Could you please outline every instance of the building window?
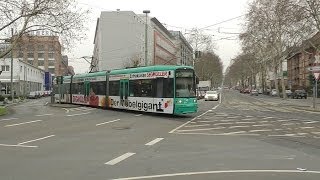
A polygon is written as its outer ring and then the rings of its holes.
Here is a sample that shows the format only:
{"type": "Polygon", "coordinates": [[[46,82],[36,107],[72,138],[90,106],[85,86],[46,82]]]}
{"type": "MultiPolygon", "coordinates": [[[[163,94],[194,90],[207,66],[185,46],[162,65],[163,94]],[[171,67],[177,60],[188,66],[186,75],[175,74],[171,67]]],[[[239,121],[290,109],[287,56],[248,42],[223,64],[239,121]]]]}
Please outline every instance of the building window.
{"type": "Polygon", "coordinates": [[[44,66],[44,60],[38,60],[38,66],[44,66]]]}
{"type": "Polygon", "coordinates": [[[33,65],[33,60],[28,60],[27,62],[32,65],[33,65]]]}
{"type": "Polygon", "coordinates": [[[28,58],[34,58],[34,53],[30,53],[30,51],[27,55],[28,58]]]}
{"type": "Polygon", "coordinates": [[[22,72],[22,66],[20,66],[20,72],[22,72]]]}
{"type": "Polygon", "coordinates": [[[54,66],[55,65],[55,61],[53,60],[49,60],[48,63],[49,66],[54,66]]]}
{"type": "Polygon", "coordinates": [[[38,45],[38,51],[45,51],[44,45],[38,45]]]}
{"type": "Polygon", "coordinates": [[[32,45],[28,45],[27,48],[28,51],[34,51],[34,46],[32,45]]]}
{"type": "Polygon", "coordinates": [[[44,53],[38,53],[38,58],[44,58],[44,53]]]}
{"type": "Polygon", "coordinates": [[[53,45],[49,45],[48,47],[48,51],[54,51],[55,49],[53,45]]]}
{"type": "Polygon", "coordinates": [[[54,73],[55,72],[55,68],[48,68],[48,70],[50,73],[54,73]]]}
{"type": "Polygon", "coordinates": [[[22,51],[19,51],[18,58],[23,58],[24,55],[22,51]]]}
{"type": "Polygon", "coordinates": [[[9,65],[2,65],[1,68],[2,71],[9,71],[10,67],[9,65]]]}
{"type": "Polygon", "coordinates": [[[54,59],[54,53],[48,53],[48,58],[50,59],[54,59]]]}

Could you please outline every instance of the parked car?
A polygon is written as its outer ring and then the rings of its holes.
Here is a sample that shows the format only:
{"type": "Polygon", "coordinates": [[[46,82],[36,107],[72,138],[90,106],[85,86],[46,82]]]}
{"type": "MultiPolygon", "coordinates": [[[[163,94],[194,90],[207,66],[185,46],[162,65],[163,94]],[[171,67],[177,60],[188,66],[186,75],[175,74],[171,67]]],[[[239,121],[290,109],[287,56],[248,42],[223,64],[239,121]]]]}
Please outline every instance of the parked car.
{"type": "Polygon", "coordinates": [[[258,92],[258,94],[263,94],[263,89],[259,89],[258,92]]]}
{"type": "Polygon", "coordinates": [[[36,96],[38,96],[36,92],[34,90],[32,93],[31,91],[27,97],[29,99],[34,99],[39,98],[36,96]]]}
{"type": "Polygon", "coordinates": [[[250,93],[250,89],[249,88],[245,88],[247,89],[244,89],[243,93],[248,94],[250,93]]]}
{"type": "Polygon", "coordinates": [[[253,96],[253,95],[258,96],[258,90],[254,90],[256,89],[252,90],[251,89],[250,95],[253,96]]]}
{"type": "Polygon", "coordinates": [[[216,101],[219,100],[219,93],[216,91],[207,91],[204,98],[205,98],[205,101],[216,100],[216,101]]]}
{"type": "Polygon", "coordinates": [[[270,95],[273,96],[277,96],[278,94],[276,89],[272,89],[270,95]]]}
{"type": "Polygon", "coordinates": [[[307,92],[306,91],[302,89],[303,90],[296,90],[293,92],[291,97],[293,98],[291,99],[295,99],[302,98],[300,99],[304,98],[307,99],[307,92]]]}
{"type": "MultiPolygon", "coordinates": [[[[290,90],[285,90],[286,95],[289,99],[292,95],[292,91],[290,90]]],[[[283,94],[281,90],[280,95],[280,97],[283,97],[283,94]]]]}
{"type": "Polygon", "coordinates": [[[287,97],[291,97],[292,96],[292,92],[293,91],[289,90],[284,91],[286,92],[287,97]]]}

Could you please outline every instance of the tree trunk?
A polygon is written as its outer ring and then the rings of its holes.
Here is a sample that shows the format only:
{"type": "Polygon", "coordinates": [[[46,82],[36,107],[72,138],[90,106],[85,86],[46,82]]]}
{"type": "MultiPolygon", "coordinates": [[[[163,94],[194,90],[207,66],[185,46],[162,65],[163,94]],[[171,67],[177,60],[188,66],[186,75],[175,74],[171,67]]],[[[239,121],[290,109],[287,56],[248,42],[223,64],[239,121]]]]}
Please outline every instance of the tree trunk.
{"type": "Polygon", "coordinates": [[[275,65],[274,68],[274,78],[275,88],[277,92],[277,95],[280,96],[278,83],[277,74],[277,65],[275,65]]]}
{"type": "Polygon", "coordinates": [[[286,90],[285,85],[283,73],[282,60],[280,64],[280,69],[281,83],[282,89],[283,99],[287,99],[287,97],[285,91],[286,90]]]}

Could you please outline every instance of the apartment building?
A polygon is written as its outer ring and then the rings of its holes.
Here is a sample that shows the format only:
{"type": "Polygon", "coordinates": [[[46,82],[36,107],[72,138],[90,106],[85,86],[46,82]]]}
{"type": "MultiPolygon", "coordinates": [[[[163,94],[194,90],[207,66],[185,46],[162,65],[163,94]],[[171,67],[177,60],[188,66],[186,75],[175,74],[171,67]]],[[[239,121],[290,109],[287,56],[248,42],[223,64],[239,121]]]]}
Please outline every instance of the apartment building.
{"type": "Polygon", "coordinates": [[[59,36],[50,35],[44,32],[38,33],[35,32],[34,34],[30,34],[28,35],[22,36],[13,50],[13,57],[18,58],[29,64],[39,68],[47,72],[51,72],[53,76],[58,75],[65,75],[68,66],[67,62],[63,61],[61,51],[61,45],[59,41],[59,36]]]}
{"type": "Polygon", "coordinates": [[[320,32],[319,32],[306,41],[292,53],[289,54],[287,58],[288,66],[288,81],[291,85],[293,89],[297,89],[301,88],[306,89],[310,88],[311,84],[310,80],[310,76],[312,76],[312,73],[308,70],[306,69],[311,66],[312,66],[315,60],[315,55],[320,55],[320,52],[316,50],[317,49],[313,46],[320,47],[320,32]]]}
{"type": "Polygon", "coordinates": [[[91,65],[92,71],[98,71],[131,67],[136,65],[141,66],[155,65],[160,64],[173,65],[181,65],[190,64],[187,55],[192,48],[188,44],[183,38],[181,33],[176,32],[172,33],[164,27],[158,19],[154,17],[150,17],[146,18],[145,14],[136,14],[131,11],[122,11],[119,10],[115,11],[107,11],[101,12],[100,18],[97,21],[94,43],[94,50],[91,65]],[[145,23],[147,23],[147,53],[147,59],[145,59],[145,23]]]}

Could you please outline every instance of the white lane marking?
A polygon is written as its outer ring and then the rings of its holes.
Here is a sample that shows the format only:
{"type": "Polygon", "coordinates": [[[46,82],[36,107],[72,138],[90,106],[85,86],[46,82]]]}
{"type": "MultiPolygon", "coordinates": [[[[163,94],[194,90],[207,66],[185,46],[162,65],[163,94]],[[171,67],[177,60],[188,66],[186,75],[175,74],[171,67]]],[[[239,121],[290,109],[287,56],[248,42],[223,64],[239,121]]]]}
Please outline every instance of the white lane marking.
{"type": "Polygon", "coordinates": [[[246,133],[246,131],[239,131],[235,132],[223,133],[221,134],[228,135],[232,135],[237,134],[246,133]]]}
{"type": "Polygon", "coordinates": [[[264,117],[266,118],[261,118],[264,119],[271,119],[275,117],[264,117]]]}
{"type": "Polygon", "coordinates": [[[251,126],[257,127],[268,126],[272,126],[272,124],[261,124],[259,125],[253,125],[251,126]]]}
{"type": "Polygon", "coordinates": [[[295,123],[286,123],[281,125],[283,125],[283,126],[296,125],[295,123]]]}
{"type": "Polygon", "coordinates": [[[302,137],[304,136],[300,136],[296,134],[286,134],[282,135],[269,135],[267,136],[274,137],[302,137]]]}
{"type": "Polygon", "coordinates": [[[54,136],[56,135],[51,135],[47,136],[44,137],[40,138],[39,138],[32,140],[27,141],[19,143],[18,145],[20,145],[28,143],[37,141],[49,138],[54,136]]]}
{"type": "Polygon", "coordinates": [[[144,115],[142,114],[136,114],[138,115],[133,115],[137,117],[144,115]]]}
{"type": "Polygon", "coordinates": [[[39,122],[43,120],[34,120],[36,121],[31,121],[20,123],[7,125],[4,127],[9,127],[21,125],[32,123],[39,122]]]}
{"type": "Polygon", "coordinates": [[[276,120],[279,122],[286,122],[291,120],[276,120]]]}
{"type": "Polygon", "coordinates": [[[241,116],[234,116],[232,117],[226,117],[229,119],[239,118],[241,116]]]}
{"type": "MultiPolygon", "coordinates": [[[[210,121],[198,121],[194,123],[198,123],[197,122],[205,123],[214,122],[218,120],[212,120],[210,121]]],[[[193,123],[192,121],[191,123],[193,123]]]]}
{"type": "Polygon", "coordinates": [[[312,132],[310,133],[316,134],[320,134],[320,132],[312,132]]]}
{"type": "Polygon", "coordinates": [[[220,104],[216,105],[216,106],[212,108],[214,110],[221,105],[220,104]]]}
{"type": "Polygon", "coordinates": [[[308,122],[303,122],[303,123],[307,124],[311,124],[319,122],[317,121],[310,121],[308,122]]]}
{"type": "Polygon", "coordinates": [[[159,142],[165,138],[157,138],[153,140],[145,144],[145,145],[150,146],[151,146],[159,142]]]}
{"type": "Polygon", "coordinates": [[[199,131],[212,130],[223,129],[226,127],[216,127],[214,128],[210,128],[196,129],[180,130],[176,130],[179,132],[184,132],[195,131],[199,131]]]}
{"type": "Polygon", "coordinates": [[[126,153],[116,158],[105,163],[107,165],[114,165],[126,159],[135,154],[136,153],[127,152],[129,153],[126,153]]]}
{"type": "Polygon", "coordinates": [[[6,121],[18,119],[20,118],[7,118],[5,119],[0,119],[0,121],[6,121]]]}
{"type": "Polygon", "coordinates": [[[315,127],[313,127],[300,127],[300,129],[311,129],[315,127]]]}
{"type": "Polygon", "coordinates": [[[95,125],[98,126],[110,123],[115,122],[121,120],[119,119],[115,119],[117,120],[113,120],[101,123],[95,125]]]}
{"type": "Polygon", "coordinates": [[[264,129],[260,130],[251,130],[248,132],[262,132],[273,131],[270,129],[264,129]]]}
{"type": "Polygon", "coordinates": [[[230,122],[228,122],[230,123],[226,122],[228,123],[217,123],[212,125],[226,125],[235,124],[230,122]]]}
{"type": "Polygon", "coordinates": [[[47,102],[46,101],[45,106],[48,105],[49,102],[47,102]]]}
{"type": "Polygon", "coordinates": [[[67,111],[65,112],[68,113],[70,112],[70,110],[66,108],[61,108],[67,111]]]}
{"type": "Polygon", "coordinates": [[[230,126],[229,129],[238,128],[248,127],[250,126],[230,126]]]}
{"type": "Polygon", "coordinates": [[[39,146],[34,146],[22,145],[18,145],[4,144],[0,144],[0,146],[11,147],[31,147],[35,148],[39,146]]]}
{"type": "Polygon", "coordinates": [[[42,114],[38,115],[34,115],[39,117],[44,116],[50,116],[54,114],[42,114]]]}
{"type": "Polygon", "coordinates": [[[254,120],[252,118],[248,118],[244,119],[240,119],[245,121],[254,120]]]}
{"type": "Polygon", "coordinates": [[[259,134],[251,134],[253,133],[249,134],[230,134],[224,133],[218,134],[204,133],[196,132],[192,133],[191,131],[191,133],[187,132],[186,133],[182,132],[174,132],[175,134],[190,135],[202,135],[217,136],[225,136],[229,135],[233,136],[231,135],[244,136],[262,136],[259,134]]]}
{"type": "Polygon", "coordinates": [[[207,111],[203,113],[198,116],[197,116],[189,121],[188,121],[185,123],[172,130],[169,132],[167,133],[172,133],[177,130],[184,126],[197,119],[198,118],[199,118],[209,112],[210,111],[207,111]]]}
{"type": "Polygon", "coordinates": [[[191,127],[199,127],[206,126],[210,126],[210,124],[201,124],[199,125],[191,125],[185,126],[186,128],[191,127]]]}
{"type": "Polygon", "coordinates": [[[284,129],[275,129],[273,130],[278,131],[282,130],[284,129]]]}
{"type": "Polygon", "coordinates": [[[307,135],[309,133],[296,133],[299,135],[307,135]]]}
{"type": "Polygon", "coordinates": [[[255,122],[236,122],[236,124],[253,124],[257,122],[255,122]]]}
{"type": "Polygon", "coordinates": [[[218,120],[221,122],[234,122],[236,120],[218,120]]]}
{"type": "Polygon", "coordinates": [[[252,116],[246,116],[246,117],[250,118],[248,117],[254,117],[252,116]]]}
{"type": "Polygon", "coordinates": [[[80,113],[78,114],[66,115],[69,117],[83,115],[90,114],[92,112],[88,112],[84,113],[80,113]]]}

